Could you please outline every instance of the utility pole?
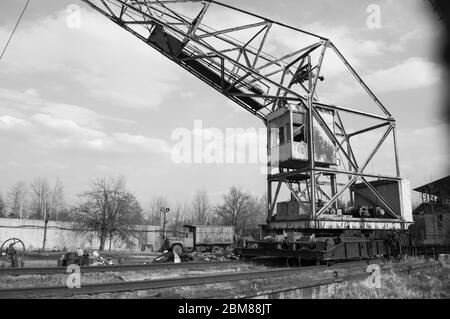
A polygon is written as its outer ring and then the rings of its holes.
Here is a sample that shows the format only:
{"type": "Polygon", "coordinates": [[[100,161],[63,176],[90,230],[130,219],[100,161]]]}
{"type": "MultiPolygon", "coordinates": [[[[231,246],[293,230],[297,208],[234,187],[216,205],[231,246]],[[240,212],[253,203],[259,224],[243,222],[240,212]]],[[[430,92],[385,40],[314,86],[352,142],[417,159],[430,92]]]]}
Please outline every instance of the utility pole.
{"type": "MultiPolygon", "coordinates": [[[[45,251],[46,242],[47,238],[47,227],[49,219],[49,213],[48,215],[46,204],[44,207],[44,235],[43,242],[42,251],[45,251]]],[[[45,204],[45,201],[44,202],[45,204]]]]}

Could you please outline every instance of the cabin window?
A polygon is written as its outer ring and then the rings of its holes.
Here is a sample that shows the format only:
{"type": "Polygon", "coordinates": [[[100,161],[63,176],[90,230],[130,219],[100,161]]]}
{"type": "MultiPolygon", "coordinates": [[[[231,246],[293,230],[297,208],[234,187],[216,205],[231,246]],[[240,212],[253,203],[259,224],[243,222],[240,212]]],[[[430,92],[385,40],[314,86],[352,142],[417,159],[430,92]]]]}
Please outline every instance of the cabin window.
{"type": "Polygon", "coordinates": [[[279,146],[285,144],[289,142],[287,135],[287,126],[283,126],[281,127],[272,129],[271,132],[271,143],[272,147],[279,146]]]}
{"type": "Polygon", "coordinates": [[[271,143],[272,147],[275,147],[280,145],[279,134],[279,129],[275,128],[272,128],[271,131],[271,143]]]}
{"type": "Polygon", "coordinates": [[[301,142],[306,142],[305,137],[305,125],[301,124],[295,124],[293,125],[294,133],[294,142],[300,143],[301,142]]]}
{"type": "Polygon", "coordinates": [[[279,141],[280,145],[282,145],[286,143],[287,142],[286,135],[286,127],[284,126],[279,128],[279,141]]]}

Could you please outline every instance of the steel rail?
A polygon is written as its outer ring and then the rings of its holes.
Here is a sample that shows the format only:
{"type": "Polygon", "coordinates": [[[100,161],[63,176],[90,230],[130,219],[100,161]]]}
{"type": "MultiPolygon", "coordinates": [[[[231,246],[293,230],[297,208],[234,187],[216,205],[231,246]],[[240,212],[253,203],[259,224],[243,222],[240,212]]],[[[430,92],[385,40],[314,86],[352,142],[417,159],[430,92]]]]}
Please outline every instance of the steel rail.
{"type": "MultiPolygon", "coordinates": [[[[216,268],[243,265],[244,263],[240,261],[227,261],[223,262],[196,262],[174,263],[164,263],[124,265],[89,266],[84,266],[80,267],[82,273],[118,272],[133,271],[140,271],[164,269],[182,269],[186,268],[191,269],[216,268]]],[[[67,274],[67,267],[31,267],[27,268],[0,268],[0,276],[4,276],[8,275],[12,276],[29,275],[34,275],[67,274]]]]}
{"type": "MultiPolygon", "coordinates": [[[[0,289],[0,299],[33,298],[55,297],[59,298],[66,297],[71,297],[77,295],[88,295],[106,293],[112,293],[159,289],[190,286],[247,280],[265,279],[269,278],[289,276],[307,272],[322,270],[333,270],[336,266],[329,267],[323,266],[314,266],[312,267],[268,270],[262,271],[245,272],[218,274],[205,276],[199,276],[183,278],[175,278],[151,280],[111,283],[92,284],[84,285],[80,288],[70,289],[66,287],[59,286],[55,287],[40,287],[4,289],[0,289]]],[[[414,266],[405,265],[401,265],[399,271],[410,271],[423,268],[430,267],[430,265],[419,264],[414,266]]],[[[359,265],[353,265],[340,268],[343,270],[347,270],[355,267],[359,267],[368,263],[360,262],[359,265]]],[[[382,270],[397,268],[390,265],[383,265],[382,270]]],[[[339,272],[335,271],[333,276],[339,276],[339,272]]],[[[345,280],[349,276],[338,278],[345,280]]],[[[351,276],[356,276],[353,272],[351,276]]]]}

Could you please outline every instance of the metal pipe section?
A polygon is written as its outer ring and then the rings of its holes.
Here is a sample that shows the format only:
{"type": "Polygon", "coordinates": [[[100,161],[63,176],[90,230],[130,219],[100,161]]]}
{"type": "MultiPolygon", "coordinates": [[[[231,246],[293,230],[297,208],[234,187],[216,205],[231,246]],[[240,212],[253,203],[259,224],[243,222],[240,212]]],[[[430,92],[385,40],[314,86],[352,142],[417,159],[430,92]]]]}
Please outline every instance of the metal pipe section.
{"type": "MultiPolygon", "coordinates": [[[[309,89],[308,102],[308,130],[309,134],[308,139],[309,166],[311,170],[310,173],[310,182],[311,190],[310,188],[311,204],[311,216],[313,220],[316,218],[316,188],[315,171],[314,173],[315,165],[315,149],[314,128],[313,105],[313,94],[312,96],[313,89],[313,85],[312,78],[310,75],[308,82],[309,89]]],[[[308,65],[311,70],[311,56],[308,56],[308,65]]]]}

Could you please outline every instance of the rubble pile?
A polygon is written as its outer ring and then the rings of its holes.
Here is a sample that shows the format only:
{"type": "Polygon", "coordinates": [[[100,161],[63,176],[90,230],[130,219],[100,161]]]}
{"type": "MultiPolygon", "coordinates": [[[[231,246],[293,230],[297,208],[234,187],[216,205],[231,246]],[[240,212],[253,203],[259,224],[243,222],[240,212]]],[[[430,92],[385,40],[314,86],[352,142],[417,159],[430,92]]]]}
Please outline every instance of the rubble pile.
{"type": "Polygon", "coordinates": [[[235,255],[231,252],[223,252],[214,254],[210,252],[192,252],[191,255],[194,261],[198,261],[199,262],[204,261],[209,262],[209,261],[213,262],[226,261],[239,260],[239,257],[235,255]]]}
{"type": "MultiPolygon", "coordinates": [[[[58,266],[68,266],[72,264],[75,264],[79,266],[93,266],[114,265],[115,263],[111,258],[107,258],[103,257],[96,251],[91,252],[82,250],[83,249],[79,249],[75,252],[68,252],[62,255],[58,261],[58,266]]],[[[122,260],[119,259],[118,263],[121,264],[122,260]]]]}
{"type": "Polygon", "coordinates": [[[190,255],[185,253],[179,254],[179,255],[170,251],[166,251],[161,255],[155,258],[151,263],[160,263],[179,262],[188,262],[193,260],[191,256],[190,255]]]}
{"type": "Polygon", "coordinates": [[[165,251],[164,253],[154,259],[151,263],[169,263],[173,262],[176,263],[183,262],[181,263],[188,262],[222,262],[226,261],[239,260],[239,257],[235,255],[232,251],[223,251],[218,253],[204,252],[196,252],[177,254],[170,251],[165,251]]]}
{"type": "Polygon", "coordinates": [[[109,258],[99,257],[97,258],[91,258],[90,261],[90,266],[95,266],[110,265],[114,265],[114,264],[113,260],[109,258]]]}

